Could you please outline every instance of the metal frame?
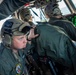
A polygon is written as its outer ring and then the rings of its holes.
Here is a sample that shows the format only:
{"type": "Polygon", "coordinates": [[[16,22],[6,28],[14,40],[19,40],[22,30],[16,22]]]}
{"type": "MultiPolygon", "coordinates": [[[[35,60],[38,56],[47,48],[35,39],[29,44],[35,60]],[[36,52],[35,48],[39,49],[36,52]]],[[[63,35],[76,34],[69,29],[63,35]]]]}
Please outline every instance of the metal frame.
{"type": "Polygon", "coordinates": [[[73,0],[64,0],[64,1],[72,14],[74,14],[75,13],[76,15],[76,8],[75,7],[72,1],[73,0]]]}

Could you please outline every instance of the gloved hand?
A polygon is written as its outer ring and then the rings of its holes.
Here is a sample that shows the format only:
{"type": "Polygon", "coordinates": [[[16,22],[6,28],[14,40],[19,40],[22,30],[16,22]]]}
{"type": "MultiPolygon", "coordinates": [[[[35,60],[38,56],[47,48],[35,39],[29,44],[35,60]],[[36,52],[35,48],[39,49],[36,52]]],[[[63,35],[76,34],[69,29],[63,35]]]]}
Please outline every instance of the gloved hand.
{"type": "Polygon", "coordinates": [[[35,32],[34,31],[36,26],[35,26],[29,30],[31,31],[30,32],[28,36],[28,40],[32,40],[34,38],[38,37],[39,34],[35,34],[35,32]]]}

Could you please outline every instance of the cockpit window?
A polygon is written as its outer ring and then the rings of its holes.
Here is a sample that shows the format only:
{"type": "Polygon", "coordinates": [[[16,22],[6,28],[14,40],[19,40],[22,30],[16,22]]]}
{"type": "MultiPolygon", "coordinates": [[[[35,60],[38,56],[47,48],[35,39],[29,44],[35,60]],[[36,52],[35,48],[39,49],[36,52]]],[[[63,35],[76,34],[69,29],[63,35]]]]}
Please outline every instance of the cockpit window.
{"type": "Polygon", "coordinates": [[[63,0],[57,4],[59,4],[59,7],[63,15],[71,14],[71,13],[63,0]]]}
{"type": "Polygon", "coordinates": [[[76,0],[72,0],[72,1],[76,8],[76,0]]]}
{"type": "Polygon", "coordinates": [[[31,8],[30,10],[33,17],[33,23],[37,24],[39,22],[45,22],[46,20],[44,13],[44,9],[38,8],[31,8]]]}

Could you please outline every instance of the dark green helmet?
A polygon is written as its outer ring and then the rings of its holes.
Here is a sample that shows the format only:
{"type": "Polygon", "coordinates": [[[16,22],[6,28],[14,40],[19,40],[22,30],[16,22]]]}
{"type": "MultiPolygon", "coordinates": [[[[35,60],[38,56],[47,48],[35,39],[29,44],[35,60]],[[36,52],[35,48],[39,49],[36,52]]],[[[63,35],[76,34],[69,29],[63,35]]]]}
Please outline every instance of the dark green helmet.
{"type": "Polygon", "coordinates": [[[45,8],[45,14],[49,16],[50,17],[60,15],[62,14],[59,8],[57,3],[49,3],[45,8]]]}
{"type": "Polygon", "coordinates": [[[13,18],[13,19],[6,20],[2,27],[1,31],[1,35],[3,44],[7,46],[11,46],[12,38],[12,36],[18,36],[22,35],[27,34],[27,33],[30,29],[31,28],[29,24],[27,22],[23,23],[21,20],[13,18]]]}
{"type": "Polygon", "coordinates": [[[29,8],[23,8],[19,10],[19,17],[24,21],[29,21],[29,20],[31,16],[31,14],[29,8]]]}

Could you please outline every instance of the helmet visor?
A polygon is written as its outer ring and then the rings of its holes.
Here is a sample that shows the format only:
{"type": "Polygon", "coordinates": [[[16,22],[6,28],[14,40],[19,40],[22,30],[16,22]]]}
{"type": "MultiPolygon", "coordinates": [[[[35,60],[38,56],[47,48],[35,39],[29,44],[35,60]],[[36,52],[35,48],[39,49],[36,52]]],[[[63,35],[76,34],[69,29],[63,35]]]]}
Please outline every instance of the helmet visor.
{"type": "Polygon", "coordinates": [[[28,33],[32,27],[26,22],[27,23],[24,23],[20,24],[20,26],[16,28],[12,29],[13,35],[18,36],[23,35],[28,33]]]}

